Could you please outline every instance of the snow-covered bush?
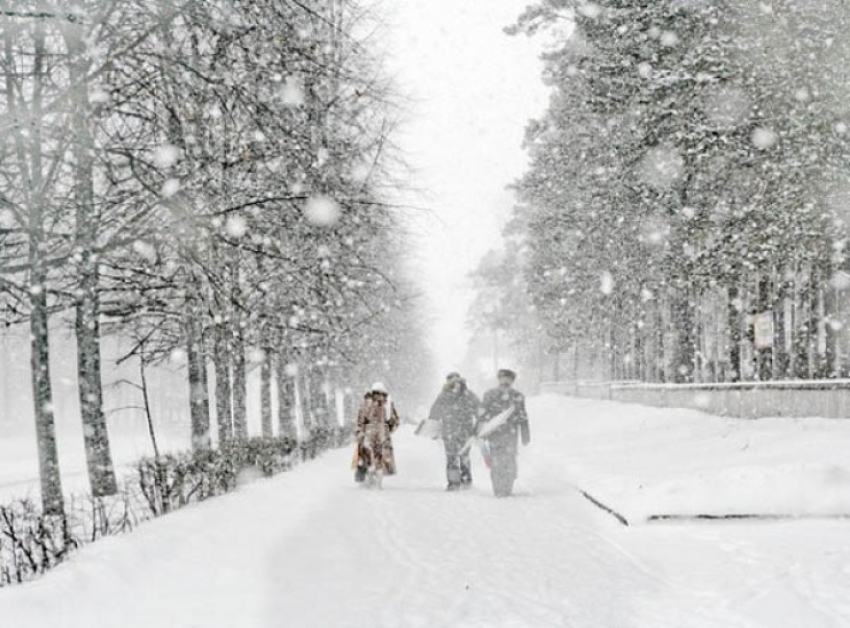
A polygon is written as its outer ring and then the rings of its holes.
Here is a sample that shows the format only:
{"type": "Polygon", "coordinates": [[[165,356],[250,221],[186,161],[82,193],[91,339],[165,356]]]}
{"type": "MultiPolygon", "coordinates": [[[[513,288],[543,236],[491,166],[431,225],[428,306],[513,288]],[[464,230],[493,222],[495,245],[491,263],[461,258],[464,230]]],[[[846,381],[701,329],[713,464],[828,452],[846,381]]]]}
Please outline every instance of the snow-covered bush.
{"type": "Polygon", "coordinates": [[[75,548],[77,543],[70,538],[67,518],[63,519],[43,515],[40,509],[32,500],[23,499],[11,504],[0,506],[0,586],[22,582],[53,567],[62,561],[69,551],[75,548]]]}

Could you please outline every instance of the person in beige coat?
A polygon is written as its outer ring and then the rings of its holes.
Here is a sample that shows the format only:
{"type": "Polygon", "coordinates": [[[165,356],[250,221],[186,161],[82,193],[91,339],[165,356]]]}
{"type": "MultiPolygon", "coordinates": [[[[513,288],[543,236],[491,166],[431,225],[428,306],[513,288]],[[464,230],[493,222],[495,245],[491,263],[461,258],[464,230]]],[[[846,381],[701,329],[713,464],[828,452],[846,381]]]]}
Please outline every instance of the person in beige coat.
{"type": "MultiPolygon", "coordinates": [[[[352,468],[355,472],[355,482],[360,483],[365,482],[368,470],[361,440],[359,437],[355,439],[355,452],[352,461],[352,468]]],[[[362,420],[365,420],[365,415],[368,414],[372,401],[372,393],[371,388],[366,390],[362,403],[358,411],[357,417],[354,423],[358,431],[362,420]]]]}
{"type": "Polygon", "coordinates": [[[367,468],[366,477],[367,486],[381,486],[382,477],[396,474],[396,465],[391,436],[400,424],[400,420],[386,388],[382,383],[376,383],[371,388],[372,398],[370,403],[364,405],[359,414],[356,435],[363,467],[367,468]]]}

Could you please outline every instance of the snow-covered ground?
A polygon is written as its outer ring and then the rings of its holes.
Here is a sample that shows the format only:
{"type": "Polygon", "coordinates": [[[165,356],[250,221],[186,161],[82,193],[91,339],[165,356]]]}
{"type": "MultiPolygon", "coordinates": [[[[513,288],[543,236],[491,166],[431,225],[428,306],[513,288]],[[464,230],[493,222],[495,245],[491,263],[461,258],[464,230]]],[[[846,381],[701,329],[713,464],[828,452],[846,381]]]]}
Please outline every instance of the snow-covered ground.
{"type": "MultiPolygon", "coordinates": [[[[23,497],[39,498],[38,459],[34,426],[30,431],[18,428],[11,432],[5,432],[0,441],[0,502],[23,497]]],[[[82,427],[78,425],[66,425],[57,431],[57,441],[64,491],[74,493],[83,493],[89,491],[82,427]]],[[[142,457],[151,456],[153,451],[149,434],[145,425],[138,421],[109,421],[109,432],[113,458],[119,477],[125,474],[128,467],[142,457]]],[[[188,428],[182,429],[176,426],[157,426],[157,439],[161,452],[181,451],[192,447],[188,428]]]]}
{"type": "Polygon", "coordinates": [[[625,515],[634,524],[654,515],[760,515],[811,518],[850,516],[850,421],[817,418],[744,420],[714,417],[696,411],[660,409],[637,405],[570,399],[564,425],[558,428],[558,438],[568,441],[569,456],[568,473],[581,487],[625,515]]]}
{"type": "Polygon", "coordinates": [[[523,451],[516,497],[498,500],[491,496],[479,461],[476,488],[467,493],[444,493],[440,444],[415,438],[407,427],[396,439],[401,475],[388,480],[382,493],[354,487],[348,471],[350,451],[336,451],[281,476],[248,484],[235,493],[146,524],[129,536],[110,538],[84,549],[66,564],[34,583],[0,590],[0,622],[12,627],[147,627],[408,626],[735,627],[836,627],[850,625],[850,521],[813,519],[774,522],[621,524],[585,500],[576,487],[597,492],[636,521],[657,510],[768,511],[798,514],[839,513],[850,470],[850,425],[818,420],[745,423],[684,412],[547,396],[531,401],[533,444],[523,451]]]}

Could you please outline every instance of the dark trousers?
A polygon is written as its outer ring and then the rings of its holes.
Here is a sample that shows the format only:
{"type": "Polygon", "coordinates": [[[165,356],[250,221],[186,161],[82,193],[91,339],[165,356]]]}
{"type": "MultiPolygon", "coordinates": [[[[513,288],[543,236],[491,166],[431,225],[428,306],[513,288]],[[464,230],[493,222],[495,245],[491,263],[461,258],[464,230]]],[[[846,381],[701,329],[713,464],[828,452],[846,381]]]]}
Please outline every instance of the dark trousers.
{"type": "Polygon", "coordinates": [[[469,450],[461,455],[460,452],[465,445],[465,441],[459,441],[452,439],[444,440],[446,459],[446,466],[448,483],[451,485],[468,485],[472,483],[472,477],[469,450]]]}

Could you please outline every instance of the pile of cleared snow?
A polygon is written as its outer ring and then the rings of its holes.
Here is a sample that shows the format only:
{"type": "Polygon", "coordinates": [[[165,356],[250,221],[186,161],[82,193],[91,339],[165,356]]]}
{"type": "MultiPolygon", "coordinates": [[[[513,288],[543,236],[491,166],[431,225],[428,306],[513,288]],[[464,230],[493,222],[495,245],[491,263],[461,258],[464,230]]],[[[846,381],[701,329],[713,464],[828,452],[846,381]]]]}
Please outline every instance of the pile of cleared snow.
{"type": "Polygon", "coordinates": [[[850,517],[850,422],[825,419],[763,419],[756,421],[722,418],[688,410],[650,408],[643,406],[548,396],[540,400],[541,407],[555,415],[567,402],[576,420],[564,426],[571,438],[566,470],[577,485],[634,522],[660,515],[700,516],[755,515],[799,517],[850,517]]]}

